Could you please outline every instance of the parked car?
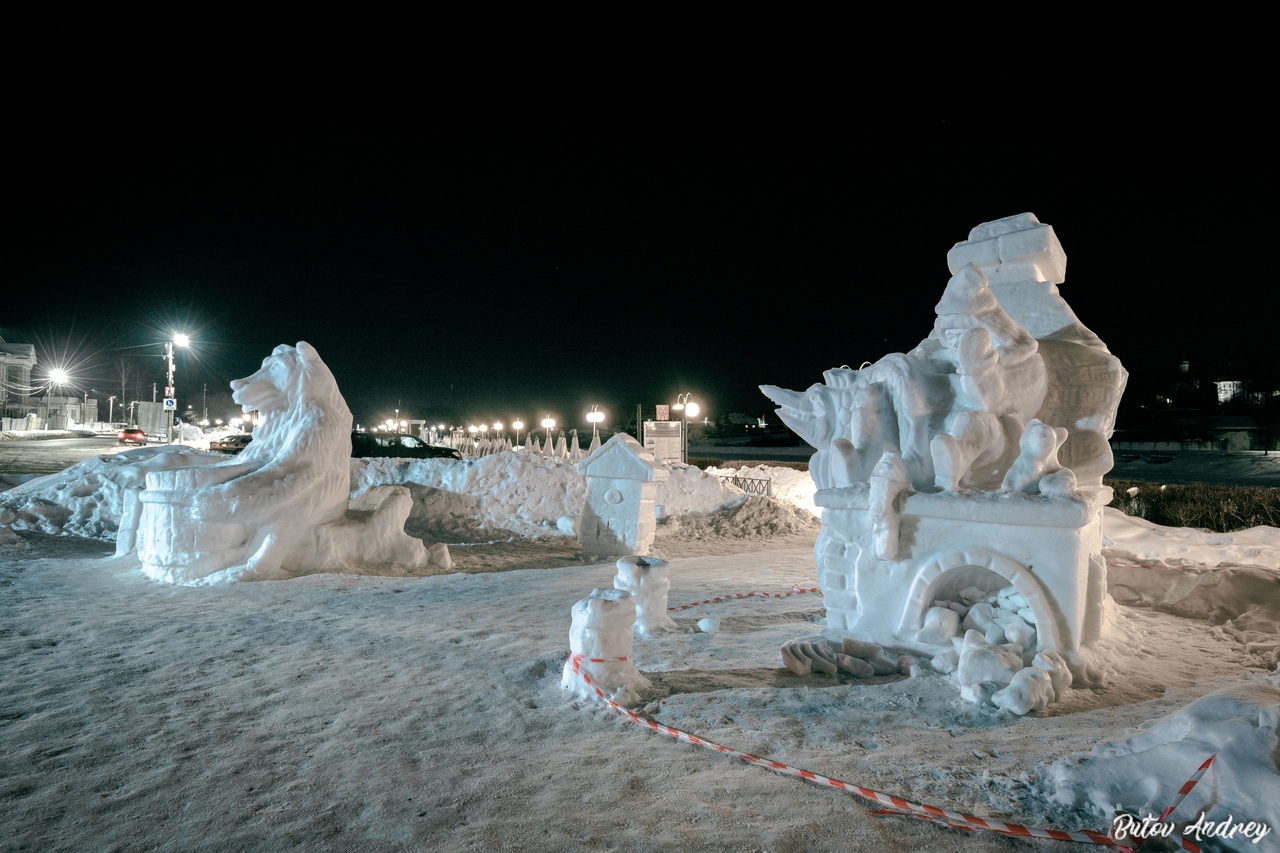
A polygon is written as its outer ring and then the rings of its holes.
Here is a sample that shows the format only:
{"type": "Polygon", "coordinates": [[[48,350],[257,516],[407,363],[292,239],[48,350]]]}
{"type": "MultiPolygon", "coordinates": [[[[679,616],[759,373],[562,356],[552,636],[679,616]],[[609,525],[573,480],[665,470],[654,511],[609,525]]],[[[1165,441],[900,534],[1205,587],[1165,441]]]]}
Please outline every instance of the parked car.
{"type": "Polygon", "coordinates": [[[376,458],[380,457],[401,458],[444,458],[461,459],[459,452],[453,448],[431,445],[415,436],[390,433],[352,432],[352,458],[376,458]]]}
{"type": "Polygon", "coordinates": [[[142,445],[147,445],[148,442],[146,434],[142,429],[134,427],[121,429],[117,434],[119,445],[133,444],[142,445]]]}
{"type": "Polygon", "coordinates": [[[248,444],[252,439],[252,435],[248,434],[239,434],[235,435],[224,436],[223,438],[211,440],[209,446],[211,451],[233,454],[240,453],[248,444]]]}

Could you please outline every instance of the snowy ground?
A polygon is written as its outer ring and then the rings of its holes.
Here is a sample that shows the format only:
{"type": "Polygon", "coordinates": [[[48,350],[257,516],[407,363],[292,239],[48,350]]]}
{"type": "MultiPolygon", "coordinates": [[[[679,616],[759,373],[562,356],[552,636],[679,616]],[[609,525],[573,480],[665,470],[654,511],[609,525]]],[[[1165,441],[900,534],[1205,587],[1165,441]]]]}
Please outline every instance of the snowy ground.
{"type": "MultiPolygon", "coordinates": [[[[516,453],[469,461],[352,462],[353,492],[383,481],[405,483],[416,496],[410,533],[449,544],[458,570],[424,577],[312,575],[284,581],[179,588],[145,580],[135,559],[113,557],[114,526],[131,465],[159,464],[161,448],[140,448],[100,458],[0,493],[0,850],[670,850],[867,851],[1072,849],[1071,844],[965,832],[906,817],[873,815],[859,796],[766,770],[646,729],[596,701],[573,700],[561,687],[572,604],[595,589],[612,587],[613,564],[583,562],[570,529],[582,486],[568,465],[516,453]]],[[[1074,687],[1045,711],[1020,718],[963,702],[950,683],[921,660],[916,675],[860,680],[794,676],[780,664],[780,644],[822,630],[822,604],[813,563],[812,483],[784,467],[738,473],[774,475],[776,500],[746,498],[712,476],[679,467],[658,499],[665,516],[655,551],[670,560],[670,605],[681,632],[636,642],[633,658],[654,686],[640,710],[653,720],[728,747],[911,801],[1032,827],[1107,829],[1104,801],[1159,811],[1210,753],[1220,756],[1175,815],[1192,820],[1200,810],[1266,823],[1275,831],[1256,844],[1237,836],[1231,849],[1276,850],[1280,823],[1280,675],[1280,530],[1265,527],[1225,537],[1151,526],[1108,510],[1104,529],[1115,604],[1108,637],[1096,654],[1108,677],[1099,687],[1074,687]],[[694,632],[698,618],[721,616],[717,634],[694,632]],[[700,602],[753,591],[777,596],[700,602]]]]}

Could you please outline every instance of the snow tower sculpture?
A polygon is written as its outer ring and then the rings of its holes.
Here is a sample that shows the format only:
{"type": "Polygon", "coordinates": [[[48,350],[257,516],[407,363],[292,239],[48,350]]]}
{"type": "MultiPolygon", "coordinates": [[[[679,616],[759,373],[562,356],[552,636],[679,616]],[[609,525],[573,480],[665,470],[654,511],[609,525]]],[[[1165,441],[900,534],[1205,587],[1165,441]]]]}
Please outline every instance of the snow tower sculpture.
{"type": "Polygon", "coordinates": [[[1084,675],[1081,651],[1101,635],[1107,573],[1101,554],[1101,512],[1112,496],[1101,480],[1113,463],[1108,441],[1128,374],[1099,338],[1082,324],[1059,294],[1067,260],[1052,228],[1026,213],[979,225],[947,254],[951,277],[941,296],[932,330],[914,350],[888,355],[863,369],[835,368],[804,393],[761,385],[783,422],[816,449],[809,463],[824,524],[814,552],[825,600],[828,632],[937,655],[956,655],[969,633],[979,630],[987,643],[1018,644],[1028,662],[1037,651],[1056,649],[1075,673],[1084,675]]]}
{"type": "Polygon", "coordinates": [[[260,412],[263,421],[241,454],[220,461],[148,472],[144,488],[124,514],[117,543],[117,555],[136,549],[145,573],[155,579],[184,585],[243,579],[277,579],[308,571],[336,571],[372,566],[416,569],[431,565],[452,567],[446,545],[428,547],[402,529],[412,507],[412,498],[404,486],[379,486],[349,500],[352,416],[330,371],[310,344],[300,341],[296,346],[278,345],[254,375],[231,382],[233,400],[246,411],[260,412]]]}

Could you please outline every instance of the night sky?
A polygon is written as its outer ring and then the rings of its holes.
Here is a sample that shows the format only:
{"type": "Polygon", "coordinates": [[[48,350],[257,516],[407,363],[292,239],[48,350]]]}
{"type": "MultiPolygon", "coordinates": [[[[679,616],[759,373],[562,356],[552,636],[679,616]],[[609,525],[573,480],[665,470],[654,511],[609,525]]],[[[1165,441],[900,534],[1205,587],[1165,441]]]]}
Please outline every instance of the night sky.
{"type": "Polygon", "coordinates": [[[131,357],[163,385],[162,342],[175,330],[192,335],[193,347],[178,352],[178,404],[230,415],[228,381],[251,373],[276,344],[309,340],[332,369],[357,421],[368,424],[393,413],[453,424],[553,417],[565,426],[588,427],[583,414],[595,403],[615,426],[687,391],[713,419],[728,412],[771,413],[759,384],[805,389],[827,369],[909,349],[927,335],[947,276],[946,252],[980,222],[1029,211],[1054,227],[1069,259],[1062,296],[1131,371],[1131,389],[1171,372],[1183,358],[1244,374],[1273,368],[1275,306],[1268,193],[1274,179],[1259,127],[1240,122],[1203,127],[1145,122],[1095,124],[1077,117],[1059,129],[1039,115],[988,115],[909,122],[853,112],[832,81],[801,109],[717,110],[684,101],[678,113],[612,107],[593,113],[548,104],[514,113],[436,103],[428,90],[390,110],[366,109],[272,110],[279,88],[258,88],[242,110],[210,88],[172,101],[153,88],[113,98],[139,72],[78,65],[20,81],[30,96],[19,117],[20,167],[9,179],[0,337],[36,345],[42,368],[66,361],[79,387],[110,390],[121,357],[131,357]]]}

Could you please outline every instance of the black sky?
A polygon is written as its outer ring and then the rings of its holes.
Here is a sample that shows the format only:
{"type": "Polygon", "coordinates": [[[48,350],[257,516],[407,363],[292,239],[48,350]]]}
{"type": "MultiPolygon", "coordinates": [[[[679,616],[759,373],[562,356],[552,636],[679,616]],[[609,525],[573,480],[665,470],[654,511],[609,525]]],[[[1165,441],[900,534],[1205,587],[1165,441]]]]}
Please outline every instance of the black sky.
{"type": "Polygon", "coordinates": [[[1139,380],[1189,357],[1239,371],[1270,364],[1275,309],[1268,268],[1271,168],[1261,125],[1233,119],[1208,127],[1169,121],[1073,118],[1056,129],[1034,114],[915,119],[856,113],[834,79],[785,107],[732,94],[733,109],[688,91],[666,112],[645,104],[490,101],[434,97],[430,79],[362,105],[350,92],[323,110],[312,109],[340,74],[296,75],[285,65],[263,85],[220,85],[215,74],[190,76],[181,96],[142,73],[149,62],[92,63],[82,58],[54,73],[24,75],[4,255],[0,337],[37,345],[42,366],[73,353],[86,387],[102,387],[119,352],[156,354],[169,331],[186,330],[197,345],[177,358],[180,405],[252,371],[276,344],[309,340],[332,368],[358,422],[401,413],[453,422],[542,418],[585,427],[584,412],[597,403],[615,424],[688,391],[715,417],[731,410],[763,415],[773,408],[756,387],[764,382],[802,390],[831,368],[909,349],[928,333],[947,276],[946,251],[980,222],[1028,211],[1053,226],[1069,258],[1063,296],[1139,380]]]}

